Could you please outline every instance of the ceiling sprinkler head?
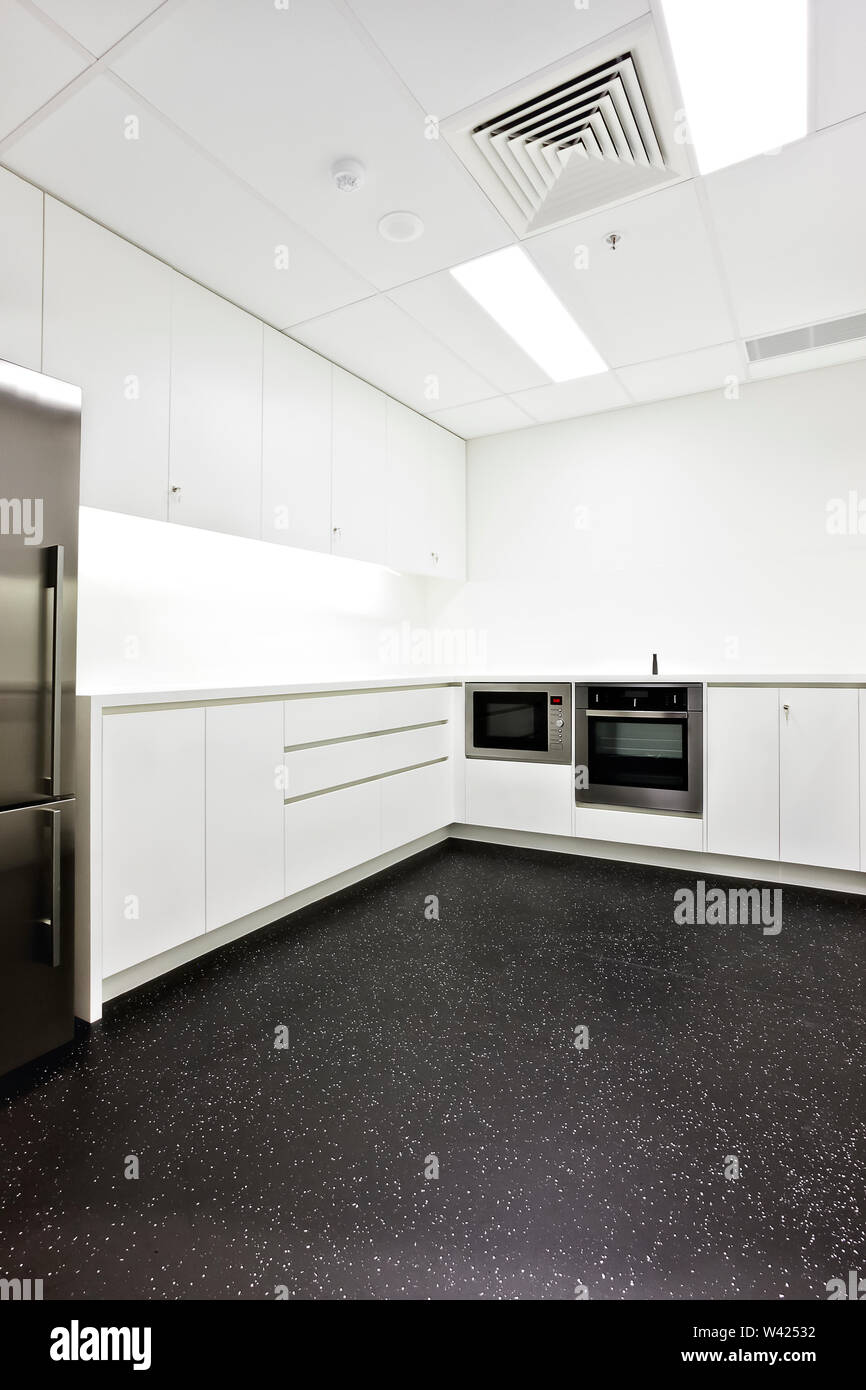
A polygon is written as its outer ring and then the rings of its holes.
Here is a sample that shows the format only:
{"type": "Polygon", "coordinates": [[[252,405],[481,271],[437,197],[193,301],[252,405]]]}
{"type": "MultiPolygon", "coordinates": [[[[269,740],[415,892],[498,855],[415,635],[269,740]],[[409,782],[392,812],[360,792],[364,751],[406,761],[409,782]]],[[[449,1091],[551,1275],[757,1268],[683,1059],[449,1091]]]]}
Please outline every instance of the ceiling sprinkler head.
{"type": "Polygon", "coordinates": [[[365,174],[364,166],[356,159],[346,158],[337,161],[332,167],[331,172],[332,178],[337,189],[342,192],[354,192],[364,184],[365,174]]]}
{"type": "Polygon", "coordinates": [[[608,234],[605,238],[605,244],[613,251],[617,250],[622,239],[622,235],[615,231],[608,234]]]}

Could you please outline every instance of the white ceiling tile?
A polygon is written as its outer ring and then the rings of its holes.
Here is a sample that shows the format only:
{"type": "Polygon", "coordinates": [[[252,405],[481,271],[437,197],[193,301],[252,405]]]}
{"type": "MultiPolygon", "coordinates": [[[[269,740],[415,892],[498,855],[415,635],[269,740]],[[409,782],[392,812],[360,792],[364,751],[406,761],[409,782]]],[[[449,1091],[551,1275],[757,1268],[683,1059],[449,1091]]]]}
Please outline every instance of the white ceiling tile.
{"type": "Polygon", "coordinates": [[[3,59],[0,74],[0,138],[6,136],[88,66],[88,61],[78,48],[57,32],[52,25],[14,0],[0,0],[0,53],[3,59]]]}
{"type": "Polygon", "coordinates": [[[734,341],[686,354],[620,368],[616,374],[635,401],[642,402],[718,389],[720,393],[732,377],[743,380],[745,373],[745,364],[739,347],[734,341]]]}
{"type": "Polygon", "coordinates": [[[833,344],[809,350],[749,364],[748,373],[750,380],[760,380],[838,365],[866,357],[866,339],[860,339],[852,342],[833,344]]]}
{"type": "Polygon", "coordinates": [[[609,372],[568,382],[553,384],[517,393],[510,398],[536,422],[550,422],[627,406],[631,403],[628,395],[613,373],[609,372]]]}
{"type": "Polygon", "coordinates": [[[734,329],[694,185],[685,181],[644,196],[612,210],[593,215],[527,240],[523,245],[609,365],[616,367],[692,350],[734,337],[734,329]],[[605,237],[614,230],[622,235],[621,243],[613,252],[605,245],[605,237]]]}
{"type": "Polygon", "coordinates": [[[705,187],[731,289],[741,335],[748,338],[866,310],[866,256],[863,249],[863,226],[866,219],[866,182],[860,173],[866,165],[866,118],[862,117],[814,135],[771,156],[761,156],[706,177],[705,187]]]}
{"type": "Polygon", "coordinates": [[[507,394],[537,385],[547,384],[549,378],[461,287],[449,272],[444,271],[390,291],[388,297],[437,338],[477,369],[500,391],[507,394]]]}
{"type": "Polygon", "coordinates": [[[99,56],[162,4],[164,0],[109,0],[58,0],[34,0],[39,8],[95,55],[99,56]]]}
{"type": "Polygon", "coordinates": [[[474,371],[387,298],[380,295],[293,327],[291,336],[424,414],[490,396],[495,390],[486,379],[474,371]]]}
{"type": "Polygon", "coordinates": [[[866,111],[866,65],[863,60],[866,49],[866,4],[861,0],[820,0],[811,7],[812,80],[815,126],[820,129],[866,111]]]}
{"type": "Polygon", "coordinates": [[[494,397],[458,407],[432,413],[431,418],[464,438],[473,438],[532,426],[535,422],[507,397],[494,397]]]}
{"type": "Polygon", "coordinates": [[[343,261],[380,288],[388,288],[509,243],[513,237],[443,140],[425,138],[425,115],[357,24],[328,0],[293,0],[287,10],[243,0],[188,0],[142,36],[133,38],[112,63],[113,70],[243,179],[288,214],[343,261]],[[425,231],[417,241],[401,244],[386,242],[377,231],[381,217],[392,210],[410,210],[423,220],[425,231]],[[366,183],[354,193],[340,193],[329,174],[334,161],[347,155],[359,159],[366,169],[366,183]]]}
{"type": "Polygon", "coordinates": [[[580,5],[568,0],[479,0],[348,0],[353,9],[390,62],[428,112],[443,118],[594,42],[648,12],[650,0],[594,0],[580,5]]]}
{"type": "Polygon", "coordinates": [[[330,256],[321,246],[215,166],[108,75],[88,80],[59,108],[16,140],[3,153],[3,162],[62,199],[276,326],[323,312],[371,293],[373,288],[330,256]],[[140,139],[125,139],[125,123],[132,114],[140,119],[140,139]],[[277,268],[278,247],[289,246],[289,269],[277,268]]]}

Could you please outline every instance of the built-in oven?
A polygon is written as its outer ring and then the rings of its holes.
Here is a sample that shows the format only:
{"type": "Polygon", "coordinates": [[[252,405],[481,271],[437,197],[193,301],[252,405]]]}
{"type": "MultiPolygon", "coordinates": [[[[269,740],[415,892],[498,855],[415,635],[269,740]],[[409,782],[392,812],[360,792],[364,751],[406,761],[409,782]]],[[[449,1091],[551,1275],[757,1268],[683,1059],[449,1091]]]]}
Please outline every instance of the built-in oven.
{"type": "Polygon", "coordinates": [[[562,764],[571,764],[572,732],[572,686],[568,683],[474,683],[466,685],[466,757],[562,764]]]}
{"type": "Polygon", "coordinates": [[[620,685],[612,684],[575,686],[575,794],[577,803],[700,814],[703,806],[703,740],[702,685],[620,685]]]}

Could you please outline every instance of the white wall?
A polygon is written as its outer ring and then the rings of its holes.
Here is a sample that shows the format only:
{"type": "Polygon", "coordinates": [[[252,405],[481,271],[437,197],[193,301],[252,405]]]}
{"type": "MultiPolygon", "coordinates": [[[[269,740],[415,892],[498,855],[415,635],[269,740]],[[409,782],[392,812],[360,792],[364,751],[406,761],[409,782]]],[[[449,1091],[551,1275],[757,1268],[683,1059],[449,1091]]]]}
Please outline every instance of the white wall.
{"type": "Polygon", "coordinates": [[[427,632],[428,586],[439,582],[398,575],[379,566],[93,509],[81,508],[78,649],[78,693],[85,694],[267,685],[314,680],[372,679],[399,674],[427,674],[430,645],[416,636],[427,632]]]}
{"type": "Polygon", "coordinates": [[[827,503],[855,491],[866,507],[866,363],[859,362],[740,387],[739,399],[726,399],[722,390],[481,439],[470,444],[468,474],[468,584],[436,608],[439,622],[463,629],[483,654],[475,670],[508,674],[649,672],[652,651],[658,651],[661,673],[866,673],[866,534],[832,535],[827,532],[827,503]]]}

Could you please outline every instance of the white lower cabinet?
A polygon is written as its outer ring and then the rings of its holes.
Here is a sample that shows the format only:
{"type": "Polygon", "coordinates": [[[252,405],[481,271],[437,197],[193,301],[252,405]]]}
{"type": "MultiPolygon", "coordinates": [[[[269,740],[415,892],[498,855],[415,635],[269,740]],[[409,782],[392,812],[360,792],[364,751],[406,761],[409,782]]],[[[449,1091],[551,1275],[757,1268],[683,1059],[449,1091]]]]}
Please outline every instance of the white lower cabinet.
{"type": "Polygon", "coordinates": [[[467,823],[478,825],[559,835],[572,835],[573,771],[571,766],[500,760],[466,759],[467,823]]]}
{"type": "Polygon", "coordinates": [[[721,687],[708,688],[706,720],[707,738],[707,848],[709,852],[758,859],[779,860],[780,803],[779,798],[779,692],[777,688],[721,687]]]}
{"type": "Polygon", "coordinates": [[[452,763],[448,760],[382,779],[380,783],[381,793],[381,853],[394,849],[450,824],[454,819],[454,805],[452,763]]]}
{"type": "Polygon", "coordinates": [[[207,930],[211,930],[279,900],[283,895],[284,863],[282,751],[283,713],[281,701],[208,707],[206,713],[207,930]]]}
{"type": "Polygon", "coordinates": [[[860,867],[859,691],[848,688],[798,688],[780,689],[780,854],[782,861],[856,870],[860,867]]]}
{"type": "Polygon", "coordinates": [[[285,806],[285,896],[290,895],[376,857],[380,852],[381,837],[380,782],[374,781],[301,799],[285,806]]]}
{"type": "Polygon", "coordinates": [[[806,686],[785,688],[709,687],[707,707],[708,768],[707,781],[707,850],[714,853],[856,871],[861,865],[860,692],[852,688],[806,686]]]}
{"type": "Polygon", "coordinates": [[[859,690],[859,741],[860,763],[860,870],[866,872],[866,690],[859,690]]]}
{"type": "Polygon", "coordinates": [[[109,976],[205,933],[205,709],[195,708],[121,713],[103,719],[102,870],[103,974],[109,976]]]}

